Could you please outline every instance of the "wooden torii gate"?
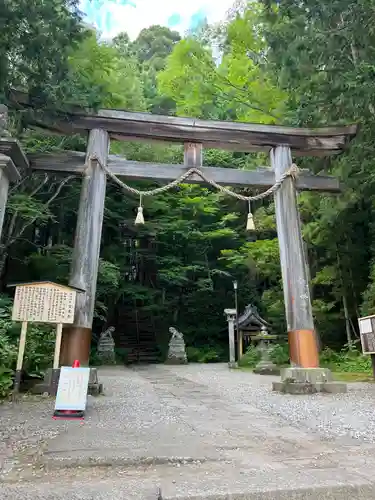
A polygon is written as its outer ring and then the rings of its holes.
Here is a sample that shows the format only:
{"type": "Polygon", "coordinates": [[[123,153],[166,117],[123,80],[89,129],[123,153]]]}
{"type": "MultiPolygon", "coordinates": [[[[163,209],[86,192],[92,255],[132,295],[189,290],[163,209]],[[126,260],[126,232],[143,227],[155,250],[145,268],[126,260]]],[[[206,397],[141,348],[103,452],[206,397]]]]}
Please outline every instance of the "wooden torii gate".
{"type": "MultiPolygon", "coordinates": [[[[54,154],[29,154],[30,167],[37,170],[83,175],[71,270],[70,285],[85,290],[77,299],[74,324],[64,329],[60,361],[62,365],[70,365],[77,358],[83,365],[88,364],[90,348],[106,187],[106,174],[101,165],[107,167],[113,174],[133,180],[150,179],[164,182],[175,179],[192,167],[197,167],[209,178],[225,186],[269,188],[292,166],[292,156],[325,156],[340,154],[357,132],[357,125],[314,129],[285,127],[233,122],[211,121],[111,110],[101,110],[96,115],[78,112],[49,121],[45,116],[35,120],[34,125],[61,134],[88,133],[87,153],[65,152],[54,154]],[[184,165],[155,164],[131,161],[109,154],[110,139],[172,142],[185,144],[185,156],[184,165]],[[202,167],[202,147],[244,152],[267,152],[270,156],[271,168],[262,168],[252,171],[210,167],[202,167]]],[[[296,198],[296,190],[305,190],[337,193],[341,191],[337,178],[317,175],[303,170],[295,181],[289,176],[275,195],[275,206],[288,334],[289,338],[291,360],[297,367],[312,368],[319,366],[317,342],[314,326],[309,288],[307,263],[305,258],[300,221],[296,198]]],[[[5,210],[6,198],[0,196],[0,215],[5,210]]],[[[193,175],[188,182],[202,182],[198,175],[193,175]]],[[[5,149],[0,147],[0,153],[6,154],[5,149]]]]}

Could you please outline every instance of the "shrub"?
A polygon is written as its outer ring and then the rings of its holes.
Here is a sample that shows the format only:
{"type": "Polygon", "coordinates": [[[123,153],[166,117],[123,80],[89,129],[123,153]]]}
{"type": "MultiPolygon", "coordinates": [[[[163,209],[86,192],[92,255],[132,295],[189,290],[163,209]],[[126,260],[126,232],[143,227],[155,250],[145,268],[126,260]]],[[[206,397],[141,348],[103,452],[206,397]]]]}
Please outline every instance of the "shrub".
{"type": "Polygon", "coordinates": [[[285,365],[289,364],[289,347],[288,343],[285,343],[281,344],[276,344],[271,346],[270,357],[273,362],[277,365],[285,365]]]}
{"type": "Polygon", "coordinates": [[[130,351],[130,349],[124,348],[115,348],[115,355],[116,363],[121,364],[128,364],[128,360],[130,351]]]}
{"type": "Polygon", "coordinates": [[[250,345],[247,349],[246,352],[239,361],[238,364],[241,367],[245,367],[252,368],[256,366],[260,359],[260,353],[258,349],[254,345],[250,345]]]}
{"type": "MultiPolygon", "coordinates": [[[[107,365],[111,364],[118,365],[128,364],[128,359],[130,350],[125,348],[119,348],[115,347],[115,358],[113,362],[107,361],[109,362],[104,362],[107,365]]],[[[97,350],[97,346],[91,346],[90,355],[90,361],[89,359],[90,366],[99,366],[103,365],[103,359],[102,359],[97,350]]]]}
{"type": "Polygon", "coordinates": [[[0,399],[5,398],[9,393],[13,385],[13,370],[8,369],[4,367],[0,367],[0,399]]]}
{"type": "MultiPolygon", "coordinates": [[[[6,295],[0,293],[0,398],[6,397],[9,393],[13,384],[13,380],[16,363],[20,333],[20,324],[11,321],[12,300],[6,295]]],[[[44,371],[47,367],[52,365],[55,335],[53,326],[29,324],[27,333],[23,369],[28,376],[35,377],[42,377],[44,371]]]]}
{"type": "Polygon", "coordinates": [[[336,352],[326,347],[320,355],[320,360],[321,366],[328,368],[333,371],[340,372],[366,373],[371,371],[371,360],[370,356],[364,356],[361,352],[356,349],[344,349],[339,352],[336,352]]]}
{"type": "Polygon", "coordinates": [[[99,366],[102,364],[101,359],[97,351],[97,347],[91,345],[90,352],[89,362],[90,366],[99,366]]]}
{"type": "MultiPolygon", "coordinates": [[[[289,349],[288,344],[276,344],[271,346],[270,353],[270,357],[273,362],[277,365],[284,365],[289,363],[289,349]]],[[[239,362],[239,366],[244,367],[252,368],[256,366],[260,359],[260,353],[256,345],[250,345],[245,353],[239,362]]]]}
{"type": "Polygon", "coordinates": [[[208,346],[197,348],[189,345],[186,349],[187,357],[189,362],[208,363],[219,362],[223,360],[224,354],[223,350],[218,347],[212,347],[208,346]]]}

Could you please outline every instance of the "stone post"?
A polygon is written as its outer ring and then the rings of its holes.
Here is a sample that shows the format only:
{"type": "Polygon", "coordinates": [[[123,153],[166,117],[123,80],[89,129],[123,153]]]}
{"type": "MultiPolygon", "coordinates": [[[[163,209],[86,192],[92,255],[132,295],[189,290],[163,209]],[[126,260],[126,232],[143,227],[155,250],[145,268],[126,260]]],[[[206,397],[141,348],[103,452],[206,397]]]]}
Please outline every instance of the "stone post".
{"type": "Polygon", "coordinates": [[[228,364],[229,368],[236,368],[237,364],[235,358],[235,332],[234,325],[236,318],[236,309],[224,309],[224,313],[227,317],[228,326],[229,344],[229,362],[228,364]]]}
{"type": "Polygon", "coordinates": [[[6,207],[8,197],[9,185],[11,181],[15,182],[20,179],[20,175],[16,167],[10,157],[0,154],[0,237],[1,237],[6,207]]]}
{"type": "MultiPolygon", "coordinates": [[[[10,182],[17,182],[21,177],[17,167],[14,163],[11,157],[4,154],[0,154],[0,239],[1,237],[8,195],[9,187],[10,182]]],[[[8,131],[8,108],[4,105],[0,103],[0,137],[4,142],[15,141],[13,145],[15,147],[21,151],[20,147],[14,139],[10,139],[10,135],[8,131]]]]}
{"type": "Polygon", "coordinates": [[[0,137],[9,137],[10,135],[8,129],[8,109],[6,105],[0,104],[0,137]]]}

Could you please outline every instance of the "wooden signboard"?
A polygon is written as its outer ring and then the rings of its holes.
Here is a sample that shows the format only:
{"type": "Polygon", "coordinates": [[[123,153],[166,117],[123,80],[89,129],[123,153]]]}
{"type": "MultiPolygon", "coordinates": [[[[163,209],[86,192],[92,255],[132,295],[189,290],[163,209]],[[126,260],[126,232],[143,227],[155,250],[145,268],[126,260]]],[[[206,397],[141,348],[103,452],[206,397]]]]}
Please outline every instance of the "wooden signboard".
{"type": "Polygon", "coordinates": [[[22,283],[8,286],[12,287],[16,287],[12,313],[12,320],[22,322],[21,334],[20,338],[15,380],[13,396],[15,397],[19,390],[26,340],[27,328],[28,322],[56,324],[56,333],[55,350],[53,364],[53,374],[50,392],[55,393],[57,388],[58,372],[63,324],[72,324],[74,320],[76,297],[77,289],[61,285],[48,281],[38,282],[22,283]]]}
{"type": "Polygon", "coordinates": [[[90,372],[90,368],[83,368],[61,367],[58,387],[55,404],[55,411],[67,410],[84,412],[86,407],[88,387],[90,372]]]}
{"type": "Polygon", "coordinates": [[[358,320],[362,350],[363,354],[375,354],[375,315],[359,318],[358,320]]]}
{"type": "Polygon", "coordinates": [[[12,321],[50,323],[57,324],[72,324],[74,319],[74,315],[76,296],[77,290],[50,282],[49,282],[28,283],[15,286],[16,288],[12,316],[12,321]]]}

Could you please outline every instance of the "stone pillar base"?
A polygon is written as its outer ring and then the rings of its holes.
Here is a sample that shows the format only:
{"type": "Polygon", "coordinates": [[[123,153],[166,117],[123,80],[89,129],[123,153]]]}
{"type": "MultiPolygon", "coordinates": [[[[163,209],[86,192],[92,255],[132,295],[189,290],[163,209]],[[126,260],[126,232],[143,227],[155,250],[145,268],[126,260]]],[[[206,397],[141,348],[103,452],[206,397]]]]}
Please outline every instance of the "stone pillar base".
{"type": "Polygon", "coordinates": [[[236,362],[230,362],[229,361],[228,366],[230,369],[234,369],[238,368],[238,363],[236,362]]]}
{"type": "Polygon", "coordinates": [[[261,362],[254,368],[253,373],[257,374],[266,375],[280,375],[280,368],[271,362],[269,363],[263,363],[261,362]]]}
{"type": "MultiPolygon", "coordinates": [[[[36,385],[32,388],[31,392],[35,394],[41,394],[48,393],[54,396],[56,395],[57,389],[60,373],[60,369],[56,370],[50,368],[45,371],[44,381],[36,385]]],[[[98,378],[97,368],[90,368],[90,374],[88,388],[88,394],[95,396],[99,395],[103,393],[103,385],[99,383],[98,378]]]]}
{"type": "Polygon", "coordinates": [[[281,371],[281,381],[273,383],[272,388],[275,391],[290,394],[311,394],[319,392],[336,393],[347,393],[347,385],[343,383],[333,381],[331,370],[324,368],[308,368],[292,367],[290,368],[286,368],[281,371]]]}
{"type": "Polygon", "coordinates": [[[181,358],[173,356],[172,357],[168,357],[165,362],[165,364],[170,365],[183,365],[188,364],[188,360],[185,358],[181,358]]]}

